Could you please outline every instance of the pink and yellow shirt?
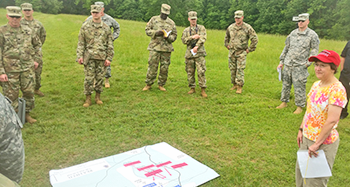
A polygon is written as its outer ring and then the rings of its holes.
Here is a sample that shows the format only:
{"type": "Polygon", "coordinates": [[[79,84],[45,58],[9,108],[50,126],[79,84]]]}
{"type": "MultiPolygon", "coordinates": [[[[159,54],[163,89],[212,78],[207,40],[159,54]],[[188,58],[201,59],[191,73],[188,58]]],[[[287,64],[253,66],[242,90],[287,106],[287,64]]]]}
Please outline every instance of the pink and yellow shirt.
{"type": "MultiPolygon", "coordinates": [[[[308,95],[307,107],[303,123],[303,135],[307,138],[313,141],[316,141],[321,131],[328,116],[329,105],[333,105],[338,106],[344,108],[347,102],[346,91],[341,82],[338,81],[326,87],[319,87],[320,81],[316,81],[313,85],[308,95]]],[[[340,137],[336,129],[339,120],[334,126],[330,134],[322,144],[330,144],[336,141],[340,137]]]]}

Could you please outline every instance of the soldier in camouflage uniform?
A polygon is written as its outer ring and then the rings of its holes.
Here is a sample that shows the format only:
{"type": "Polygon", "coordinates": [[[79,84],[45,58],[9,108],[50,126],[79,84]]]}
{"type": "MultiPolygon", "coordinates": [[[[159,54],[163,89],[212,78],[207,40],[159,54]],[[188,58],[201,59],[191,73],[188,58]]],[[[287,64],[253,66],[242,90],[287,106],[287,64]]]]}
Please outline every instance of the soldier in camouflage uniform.
{"type": "Polygon", "coordinates": [[[101,12],[101,7],[98,5],[91,5],[91,12],[93,19],[88,21],[83,24],[80,30],[79,34],[79,38],[77,50],[77,62],[84,65],[85,78],[84,83],[84,93],[86,96],[86,100],[83,106],[88,108],[91,104],[91,95],[95,89],[96,94],[95,101],[98,105],[103,104],[102,100],[100,99],[100,95],[103,91],[103,87],[102,85],[104,76],[106,71],[106,67],[110,65],[114,55],[114,49],[112,35],[111,31],[108,25],[101,20],[102,15],[101,12]]]}
{"type": "MultiPolygon", "coordinates": [[[[40,39],[40,40],[43,46],[44,43],[46,38],[46,31],[43,26],[42,23],[37,20],[33,18],[33,13],[32,4],[28,3],[24,3],[21,5],[22,11],[24,15],[24,19],[21,19],[21,25],[27,26],[28,27],[32,29],[32,31],[36,33],[40,39]]],[[[38,68],[35,69],[35,89],[34,94],[35,94],[42,97],[45,95],[39,90],[41,87],[41,76],[43,65],[42,56],[42,52],[40,49],[40,59],[38,62],[38,68]]]]}
{"type": "Polygon", "coordinates": [[[176,27],[174,21],[169,18],[170,11],[171,7],[166,4],[162,4],[161,9],[161,15],[152,17],[147,24],[145,31],[148,36],[152,38],[147,49],[150,51],[148,63],[148,68],[147,75],[145,83],[147,84],[143,89],[143,91],[149,90],[153,84],[157,76],[158,68],[159,63],[160,65],[160,72],[158,78],[158,88],[162,91],[167,91],[164,87],[167,80],[168,74],[168,70],[170,63],[171,52],[174,51],[172,44],[177,38],[177,32],[176,27]]]}
{"type": "Polygon", "coordinates": [[[225,39],[225,45],[229,52],[229,68],[231,72],[231,81],[233,85],[232,90],[237,89],[236,93],[241,94],[242,92],[242,88],[244,84],[244,70],[246,66],[246,58],[248,53],[255,51],[258,42],[258,38],[256,33],[254,29],[248,24],[243,21],[244,17],[244,13],[241,9],[235,12],[235,23],[231,24],[227,29],[225,39]],[[252,42],[248,48],[248,44],[249,38],[252,42]]]}
{"type": "Polygon", "coordinates": [[[206,39],[206,30],[204,26],[197,24],[197,12],[191,10],[188,14],[188,19],[190,23],[190,27],[188,27],[183,31],[182,36],[182,40],[183,44],[187,45],[187,50],[185,54],[185,59],[186,67],[185,69],[187,73],[188,80],[189,86],[191,89],[187,94],[191,94],[195,93],[195,89],[196,85],[195,80],[195,71],[197,68],[198,82],[201,89],[201,93],[202,97],[207,97],[207,94],[205,93],[206,83],[205,73],[206,71],[206,63],[205,59],[206,53],[204,46],[206,39]]]}
{"type": "Polygon", "coordinates": [[[0,93],[0,173],[13,181],[6,180],[3,176],[0,176],[0,186],[11,186],[3,185],[8,183],[12,185],[14,180],[17,183],[21,181],[24,169],[24,163],[25,159],[24,151],[24,147],[21,130],[22,124],[16,113],[11,105],[11,101],[6,98],[0,93]]]}
{"type": "MultiPolygon", "coordinates": [[[[101,6],[102,10],[101,8],[102,17],[101,18],[103,22],[107,24],[110,28],[113,28],[113,41],[114,41],[119,37],[120,33],[120,27],[118,22],[110,16],[108,14],[104,13],[104,3],[102,2],[95,2],[95,5],[97,5],[101,6]]],[[[106,70],[105,79],[105,87],[108,88],[110,87],[109,79],[111,76],[111,66],[108,66],[106,70]]],[[[92,19],[92,16],[89,16],[86,20],[85,22],[92,19]]]]}
{"type": "Polygon", "coordinates": [[[0,79],[3,89],[4,95],[8,97],[12,101],[12,105],[17,112],[18,108],[18,102],[19,90],[21,90],[26,103],[26,113],[25,117],[27,122],[32,123],[37,122],[29,114],[34,107],[34,95],[35,77],[34,68],[38,67],[37,61],[40,61],[40,51],[41,43],[39,37],[28,27],[20,25],[21,14],[21,10],[19,7],[9,6],[7,8],[7,18],[9,21],[7,25],[0,27],[0,79]]]}
{"type": "Polygon", "coordinates": [[[308,29],[309,19],[309,14],[305,13],[299,15],[299,20],[298,24],[299,28],[292,31],[288,36],[285,42],[285,46],[280,56],[280,63],[277,68],[279,69],[283,67],[282,74],[282,79],[283,85],[281,95],[281,99],[282,103],[277,107],[275,107],[279,109],[287,107],[287,103],[289,102],[291,86],[294,85],[295,99],[295,104],[297,108],[294,112],[294,114],[298,114],[302,112],[302,107],[305,107],[306,101],[306,86],[307,78],[309,74],[307,68],[312,64],[308,60],[309,56],[314,56],[318,54],[319,44],[320,42],[317,33],[309,28],[308,29]]]}

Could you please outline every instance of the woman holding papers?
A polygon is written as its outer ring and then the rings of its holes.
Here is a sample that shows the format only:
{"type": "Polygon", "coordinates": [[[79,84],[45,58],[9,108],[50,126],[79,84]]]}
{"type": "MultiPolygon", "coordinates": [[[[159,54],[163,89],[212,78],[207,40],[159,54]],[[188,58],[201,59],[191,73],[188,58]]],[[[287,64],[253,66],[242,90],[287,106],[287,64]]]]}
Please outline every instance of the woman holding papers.
{"type": "MultiPolygon", "coordinates": [[[[308,150],[309,157],[318,157],[318,150],[324,150],[328,164],[331,170],[333,165],[339,144],[339,135],[336,129],[342,109],[346,106],[347,101],[345,88],[343,86],[334,75],[335,74],[340,63],[340,57],[335,51],[325,50],[316,56],[311,56],[309,59],[310,62],[314,62],[314,68],[316,76],[320,80],[314,83],[308,95],[307,107],[302,124],[299,129],[297,139],[299,150],[308,150]]],[[[298,162],[296,164],[296,186],[326,186],[329,179],[329,177],[315,178],[308,178],[304,180],[301,175],[298,162]]]]}

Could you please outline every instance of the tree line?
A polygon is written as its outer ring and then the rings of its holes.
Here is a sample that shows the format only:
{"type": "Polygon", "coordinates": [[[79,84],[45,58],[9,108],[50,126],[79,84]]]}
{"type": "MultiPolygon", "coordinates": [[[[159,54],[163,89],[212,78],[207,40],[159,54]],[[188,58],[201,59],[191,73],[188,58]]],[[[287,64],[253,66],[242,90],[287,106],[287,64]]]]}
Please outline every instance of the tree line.
{"type": "MultiPolygon", "coordinates": [[[[237,10],[244,10],[244,21],[250,24],[258,33],[277,34],[287,35],[296,27],[296,23],[292,21],[292,17],[302,13],[310,13],[310,22],[309,27],[316,31],[320,38],[340,40],[350,40],[350,0],[102,0],[105,4],[105,12],[115,18],[120,19],[142,21],[147,22],[151,17],[160,13],[161,4],[166,3],[172,7],[171,12],[169,17],[174,20],[177,26],[188,26],[187,15],[188,11],[197,11],[198,15],[198,23],[203,25],[208,29],[212,29],[225,30],[230,24],[234,22],[234,12],[237,10]]],[[[9,5],[19,5],[24,2],[32,3],[34,10],[45,13],[56,14],[60,13],[71,14],[90,15],[90,5],[99,0],[1,0],[0,7],[5,7],[9,5]]]]}

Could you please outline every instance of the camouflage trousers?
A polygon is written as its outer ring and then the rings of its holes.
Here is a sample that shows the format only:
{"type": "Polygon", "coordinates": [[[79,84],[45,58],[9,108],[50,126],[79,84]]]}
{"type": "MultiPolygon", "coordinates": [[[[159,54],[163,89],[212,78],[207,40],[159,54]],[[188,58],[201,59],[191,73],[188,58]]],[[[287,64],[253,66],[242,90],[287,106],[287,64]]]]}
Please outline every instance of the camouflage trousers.
{"type": "Polygon", "coordinates": [[[187,73],[187,77],[188,83],[190,88],[194,88],[196,87],[195,78],[195,70],[197,69],[198,82],[200,87],[202,88],[206,88],[206,80],[205,76],[206,68],[206,63],[205,58],[203,55],[202,57],[192,58],[186,58],[185,61],[186,66],[185,69],[187,73]]]}
{"type": "Polygon", "coordinates": [[[110,78],[111,76],[111,66],[107,66],[106,71],[105,78],[110,78]]]}
{"type": "Polygon", "coordinates": [[[34,69],[29,69],[29,70],[21,72],[17,72],[7,73],[8,78],[8,82],[2,82],[3,92],[3,94],[7,97],[12,101],[12,105],[15,110],[18,110],[18,104],[19,90],[21,90],[23,94],[23,98],[25,99],[26,103],[26,112],[29,113],[35,106],[34,101],[35,101],[34,97],[35,77],[34,69]]]}
{"type": "Polygon", "coordinates": [[[229,58],[228,59],[229,63],[229,67],[231,74],[231,83],[234,85],[244,86],[244,70],[246,66],[246,58],[247,54],[245,50],[240,50],[242,51],[236,51],[232,54],[229,54],[229,58]]]}
{"type": "Polygon", "coordinates": [[[293,67],[294,66],[286,66],[286,64],[283,68],[282,73],[282,79],[283,85],[281,95],[281,101],[284,102],[288,103],[290,99],[290,94],[292,83],[294,86],[295,104],[296,106],[305,107],[306,103],[306,86],[307,78],[309,75],[307,68],[305,65],[293,67]]]}
{"type": "Polygon", "coordinates": [[[153,85],[157,76],[158,69],[159,63],[160,65],[160,70],[158,78],[158,85],[160,86],[164,86],[167,80],[168,74],[168,70],[170,63],[171,52],[166,52],[150,51],[148,63],[148,67],[147,74],[145,82],[148,85],[153,85]]]}
{"type": "Polygon", "coordinates": [[[105,60],[95,60],[91,59],[85,64],[84,65],[85,78],[84,81],[84,94],[87,95],[91,95],[95,89],[95,92],[100,93],[103,91],[103,81],[106,70],[106,66],[104,66],[105,60]],[[93,85],[94,83],[94,79],[95,81],[95,85],[93,85]]]}
{"type": "MultiPolygon", "coordinates": [[[[21,128],[17,123],[19,122],[12,117],[17,117],[17,120],[19,120],[14,110],[10,106],[1,109],[0,115],[0,119],[4,117],[8,119],[2,119],[0,123],[0,173],[4,175],[13,181],[20,182],[22,178],[24,169],[25,157],[24,149],[24,145],[22,137],[21,128]]],[[[5,178],[0,176],[0,186],[4,185],[3,181],[6,181],[5,178]]]]}
{"type": "Polygon", "coordinates": [[[39,64],[37,68],[36,70],[35,68],[35,84],[36,82],[35,86],[35,90],[39,90],[41,87],[41,77],[43,65],[42,59],[39,63],[38,61],[39,64]]]}

